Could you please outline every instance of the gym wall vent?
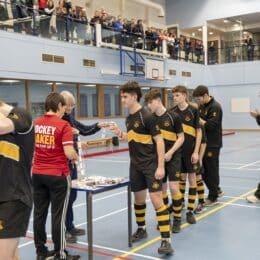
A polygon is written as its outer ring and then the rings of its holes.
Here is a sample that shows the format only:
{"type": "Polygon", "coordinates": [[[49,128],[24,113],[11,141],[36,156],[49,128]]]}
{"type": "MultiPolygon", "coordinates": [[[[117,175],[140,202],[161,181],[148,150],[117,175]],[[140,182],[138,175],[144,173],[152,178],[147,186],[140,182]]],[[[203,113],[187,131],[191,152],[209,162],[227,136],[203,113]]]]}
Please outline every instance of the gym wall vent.
{"type": "Polygon", "coordinates": [[[85,59],[83,59],[83,66],[88,67],[96,67],[96,63],[95,60],[85,59]]]}
{"type": "Polygon", "coordinates": [[[182,71],[182,76],[185,77],[191,77],[191,72],[182,71]]]}
{"type": "Polygon", "coordinates": [[[169,75],[174,76],[176,76],[176,72],[177,74],[176,70],[170,69],[169,71],[169,75]]]}
{"type": "Polygon", "coordinates": [[[55,55],[49,54],[42,54],[42,61],[46,62],[50,62],[55,63],[64,64],[65,62],[64,56],[55,55]]]}
{"type": "Polygon", "coordinates": [[[53,55],[47,54],[42,54],[42,61],[47,62],[53,62],[53,55]]]}
{"type": "Polygon", "coordinates": [[[64,56],[61,56],[56,55],[52,56],[54,57],[54,63],[57,63],[64,64],[65,62],[64,56]]]}

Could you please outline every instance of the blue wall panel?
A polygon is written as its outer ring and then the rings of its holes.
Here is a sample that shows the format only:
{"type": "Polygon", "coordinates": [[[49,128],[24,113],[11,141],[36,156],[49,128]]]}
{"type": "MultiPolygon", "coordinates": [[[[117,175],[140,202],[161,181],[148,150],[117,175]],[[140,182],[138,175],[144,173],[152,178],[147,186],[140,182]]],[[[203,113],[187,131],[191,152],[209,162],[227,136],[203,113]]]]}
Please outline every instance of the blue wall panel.
{"type": "MultiPolygon", "coordinates": [[[[101,71],[119,73],[119,52],[111,49],[99,48],[84,46],[80,46],[69,43],[63,43],[30,36],[25,36],[17,34],[0,31],[0,78],[12,78],[36,80],[88,83],[94,83],[118,85],[125,83],[129,79],[138,80],[141,86],[172,87],[178,84],[183,84],[189,88],[194,88],[201,83],[209,86],[210,91],[223,106],[224,110],[224,128],[257,128],[255,122],[249,117],[247,113],[231,113],[231,101],[232,97],[249,97],[252,108],[259,108],[259,97],[257,96],[260,92],[260,61],[235,63],[206,66],[184,62],[169,60],[165,60],[165,81],[153,81],[138,77],[138,78],[115,75],[102,74],[101,71]],[[60,64],[46,63],[41,61],[41,53],[60,55],[65,56],[65,64],[60,64]],[[82,66],[82,59],[96,59],[96,68],[87,68],[82,66]],[[176,69],[177,76],[169,76],[168,69],[176,69]],[[184,77],[181,75],[182,71],[191,72],[191,77],[184,77]]],[[[119,122],[123,124],[123,120],[119,122]]]]}

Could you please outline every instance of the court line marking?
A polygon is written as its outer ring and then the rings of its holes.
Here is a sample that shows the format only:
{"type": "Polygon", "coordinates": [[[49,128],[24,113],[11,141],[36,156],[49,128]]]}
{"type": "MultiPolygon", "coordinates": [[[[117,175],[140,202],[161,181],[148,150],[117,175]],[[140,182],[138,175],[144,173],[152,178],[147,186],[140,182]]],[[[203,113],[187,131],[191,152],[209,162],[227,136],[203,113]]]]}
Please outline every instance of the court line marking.
{"type": "MultiPolygon", "coordinates": [[[[115,196],[120,195],[124,193],[127,193],[127,191],[123,191],[121,192],[113,193],[109,195],[99,198],[93,200],[93,203],[96,202],[110,198],[115,196]]],[[[73,208],[82,207],[80,206],[84,206],[87,204],[85,203],[81,203],[74,205],[73,208]]],[[[51,216],[51,212],[49,212],[47,216],[47,217],[51,216]]],[[[30,220],[31,223],[33,221],[33,217],[31,217],[30,220]]]]}
{"type": "MultiPolygon", "coordinates": [[[[260,203],[259,206],[252,205],[252,202],[251,205],[247,205],[236,203],[231,203],[228,205],[241,207],[252,208],[259,208],[260,210],[260,203]]],[[[226,204],[229,202],[218,202],[218,204],[226,204]]]]}
{"type": "Polygon", "coordinates": [[[221,166],[218,168],[229,170],[237,170],[242,171],[240,170],[251,171],[259,171],[260,168],[254,168],[256,169],[250,168],[244,168],[236,167],[238,168],[231,167],[221,166]]]}
{"type": "Polygon", "coordinates": [[[30,241],[22,244],[19,244],[18,248],[20,249],[21,248],[34,243],[34,241],[30,241]]]}
{"type": "MultiPolygon", "coordinates": [[[[223,198],[231,198],[233,199],[228,202],[219,202],[219,204],[228,205],[234,205],[243,207],[260,208],[260,207],[255,206],[251,205],[253,206],[238,204],[231,203],[233,202],[231,201],[235,201],[243,199],[243,196],[247,196],[243,194],[243,195],[237,197],[229,196],[223,196],[223,198]]],[[[114,211],[105,215],[103,215],[94,219],[93,218],[93,222],[97,221],[104,218],[121,212],[127,210],[127,208],[123,208],[116,211],[114,211]]],[[[35,242],[32,241],[21,244],[20,244],[18,248],[21,248],[34,243],[35,242]]],[[[126,193],[126,191],[122,192],[121,192],[111,195],[118,195],[124,193],[126,193]]],[[[76,226],[78,227],[86,224],[86,222],[85,222],[77,225],[76,226]]],[[[182,228],[186,227],[186,225],[184,225],[188,223],[183,223],[182,228]]],[[[33,234],[33,232],[29,230],[26,232],[33,234]]],[[[47,237],[51,237],[50,233],[49,235],[48,233],[47,237]]],[[[100,247],[101,249],[101,246],[94,245],[97,247],[100,247]]],[[[159,259],[157,258],[148,258],[151,259],[159,259]]],[[[128,251],[121,251],[125,253],[128,251]]],[[[255,190],[248,192],[249,193],[254,191],[255,190]]],[[[118,249],[114,249],[115,252],[118,249]]],[[[110,194],[109,196],[105,196],[107,197],[111,196],[110,194]]],[[[146,201],[149,202],[149,199],[146,201]]],[[[197,216],[196,219],[199,219],[197,216]]],[[[102,199],[101,197],[99,200],[102,199]]],[[[119,249],[118,253],[120,251],[119,249]]],[[[84,243],[83,241],[82,243],[84,243]]],[[[187,225],[188,226],[189,224],[187,225]]]]}
{"type": "MultiPolygon", "coordinates": [[[[93,219],[93,222],[95,222],[104,218],[120,213],[127,210],[127,207],[124,208],[110,212],[110,213],[103,215],[93,219]]],[[[79,227],[87,224],[87,222],[82,222],[84,223],[77,224],[74,226],[79,227]]],[[[27,230],[27,232],[33,234],[33,231],[29,230],[27,230]]],[[[51,236],[51,234],[47,234],[47,237],[50,238],[51,236]]]]}
{"type": "MultiPolygon", "coordinates": [[[[109,247],[107,247],[99,245],[94,244],[93,247],[94,247],[105,250],[112,251],[120,253],[126,253],[127,251],[122,250],[109,247]]],[[[147,259],[158,260],[162,258],[158,258],[154,257],[141,254],[135,253],[131,255],[141,257],[147,259]]],[[[88,243],[81,241],[76,242],[79,244],[86,245],[87,247],[88,243]]]]}
{"type": "Polygon", "coordinates": [[[130,160],[119,160],[105,159],[89,159],[89,160],[101,162],[107,162],[112,163],[110,162],[115,163],[130,163],[130,160]]]}
{"type": "MultiPolygon", "coordinates": [[[[240,199],[254,192],[257,189],[253,189],[243,194],[234,199],[232,199],[227,202],[204,213],[203,213],[197,217],[196,218],[197,222],[198,221],[220,210],[226,207],[240,199]]],[[[133,249],[122,255],[119,256],[122,257],[126,257],[130,255],[132,255],[132,253],[135,253],[151,245],[160,240],[161,240],[161,236],[158,236],[138,246],[133,249]]],[[[186,223],[182,224],[181,227],[183,229],[191,225],[186,222],[186,223]]]]}
{"type": "Polygon", "coordinates": [[[242,169],[246,167],[254,165],[260,162],[260,160],[250,163],[244,165],[240,167],[238,167],[238,169],[242,169]]]}
{"type": "MultiPolygon", "coordinates": [[[[95,250],[93,250],[93,255],[95,254],[104,256],[109,257],[117,257],[117,259],[132,260],[134,259],[128,257],[126,258],[119,257],[114,254],[107,252],[95,250]]],[[[88,250],[87,248],[83,248],[79,246],[70,244],[68,244],[67,243],[66,248],[75,249],[82,252],[87,252],[88,250]]],[[[27,234],[26,238],[31,240],[33,240],[27,243],[27,244],[32,243],[34,243],[34,237],[32,236],[28,236],[27,234]]],[[[50,240],[45,241],[49,244],[53,244],[53,242],[54,241],[50,240]]]]}

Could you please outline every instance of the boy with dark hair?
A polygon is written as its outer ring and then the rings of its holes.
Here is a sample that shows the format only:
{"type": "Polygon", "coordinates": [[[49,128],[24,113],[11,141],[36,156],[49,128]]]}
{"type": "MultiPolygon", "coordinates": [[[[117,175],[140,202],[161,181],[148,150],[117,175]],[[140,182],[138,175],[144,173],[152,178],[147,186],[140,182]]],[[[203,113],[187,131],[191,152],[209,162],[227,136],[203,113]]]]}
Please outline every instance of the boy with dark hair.
{"type": "Polygon", "coordinates": [[[131,189],[134,193],[135,200],[134,205],[136,220],[138,227],[137,231],[132,235],[132,241],[135,242],[147,237],[145,218],[146,204],[146,194],[148,188],[151,201],[156,211],[157,218],[161,235],[161,245],[158,249],[158,254],[172,254],[173,250],[171,246],[170,233],[170,222],[168,208],[164,205],[162,197],[162,180],[164,177],[164,145],[159,126],[157,125],[155,116],[144,109],[139,102],[142,96],[141,89],[137,82],[131,81],[128,82],[120,88],[121,100],[123,107],[127,108],[129,112],[129,115],[126,119],[126,123],[127,133],[120,130],[115,123],[110,126],[111,131],[121,138],[122,138],[128,141],[130,157],[130,175],[131,189]]]}
{"type": "Polygon", "coordinates": [[[173,221],[172,232],[176,233],[180,232],[181,226],[182,195],[179,189],[179,183],[181,167],[181,147],[184,141],[184,135],[181,121],[178,115],[171,111],[167,111],[165,107],[163,106],[161,98],[161,94],[159,90],[154,89],[149,92],[145,96],[145,101],[148,107],[152,113],[154,113],[157,118],[157,122],[159,126],[164,140],[165,148],[165,176],[163,180],[162,192],[164,204],[169,207],[168,203],[167,184],[167,178],[169,181],[169,187],[171,192],[172,202],[171,208],[169,208],[169,211],[173,212],[173,221]]]}
{"type": "MultiPolygon", "coordinates": [[[[186,216],[187,222],[191,224],[195,224],[196,220],[193,213],[195,205],[196,193],[196,169],[198,168],[199,158],[199,150],[201,142],[202,133],[201,132],[201,128],[199,124],[199,117],[198,110],[188,104],[188,92],[186,87],[179,85],[172,90],[174,102],[177,104],[172,110],[179,115],[181,119],[184,132],[185,139],[182,148],[182,172],[183,174],[187,173],[189,182],[188,205],[186,216]]],[[[184,198],[185,187],[186,179],[186,175],[182,175],[180,185],[180,189],[184,198]]]]}
{"type": "Polygon", "coordinates": [[[206,185],[209,190],[208,198],[205,203],[205,206],[212,206],[216,204],[218,197],[223,196],[224,192],[219,188],[220,181],[219,174],[219,158],[220,150],[222,146],[222,114],[223,114],[221,106],[213,97],[209,95],[209,92],[207,87],[203,85],[200,85],[194,90],[193,95],[197,103],[201,106],[199,107],[200,119],[200,124],[204,126],[207,138],[207,145],[204,158],[203,159],[204,173],[203,177],[206,185]]]}
{"type": "Polygon", "coordinates": [[[24,237],[26,234],[32,207],[31,165],[32,161],[34,146],[34,130],[31,116],[25,109],[11,106],[0,100],[0,180],[1,178],[0,187],[0,259],[6,260],[9,259],[19,259],[18,252],[18,246],[20,237],[24,237]]]}

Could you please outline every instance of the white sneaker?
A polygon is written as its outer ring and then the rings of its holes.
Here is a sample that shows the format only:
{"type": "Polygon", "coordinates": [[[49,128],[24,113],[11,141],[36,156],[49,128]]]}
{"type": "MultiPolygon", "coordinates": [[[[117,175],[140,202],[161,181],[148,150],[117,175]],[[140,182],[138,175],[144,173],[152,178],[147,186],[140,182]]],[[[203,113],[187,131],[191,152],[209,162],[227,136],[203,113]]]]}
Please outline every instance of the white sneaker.
{"type": "Polygon", "coordinates": [[[246,199],[249,203],[255,203],[260,202],[260,199],[258,198],[254,195],[249,195],[251,196],[247,196],[246,199]]]}

